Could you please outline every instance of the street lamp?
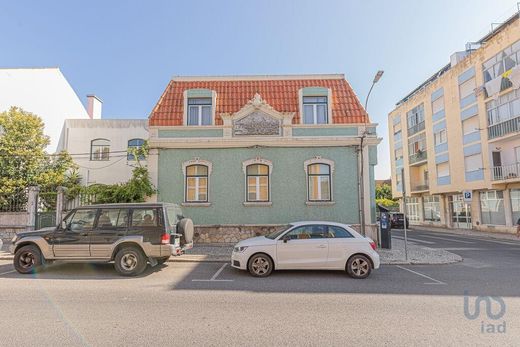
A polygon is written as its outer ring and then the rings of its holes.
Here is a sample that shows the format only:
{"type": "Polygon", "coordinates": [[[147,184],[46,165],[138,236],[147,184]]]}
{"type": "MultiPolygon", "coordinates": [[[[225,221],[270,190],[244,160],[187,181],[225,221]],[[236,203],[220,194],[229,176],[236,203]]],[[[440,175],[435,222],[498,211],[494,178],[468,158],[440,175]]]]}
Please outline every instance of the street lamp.
{"type": "Polygon", "coordinates": [[[367,111],[367,107],[369,98],[372,90],[374,86],[381,78],[384,73],[384,71],[383,70],[379,70],[374,77],[371,87],[372,88],[370,88],[365,101],[365,111],[367,111]]]}
{"type": "MultiPolygon", "coordinates": [[[[365,214],[364,207],[365,203],[364,192],[364,164],[363,143],[367,133],[366,128],[362,133],[360,137],[359,156],[360,160],[359,180],[358,178],[359,186],[359,207],[360,225],[361,233],[364,237],[366,235],[365,228],[365,214]]],[[[384,72],[383,70],[379,70],[374,77],[372,84],[366,98],[365,103],[365,113],[367,110],[367,108],[369,97],[374,86],[381,78],[384,72]]]]}

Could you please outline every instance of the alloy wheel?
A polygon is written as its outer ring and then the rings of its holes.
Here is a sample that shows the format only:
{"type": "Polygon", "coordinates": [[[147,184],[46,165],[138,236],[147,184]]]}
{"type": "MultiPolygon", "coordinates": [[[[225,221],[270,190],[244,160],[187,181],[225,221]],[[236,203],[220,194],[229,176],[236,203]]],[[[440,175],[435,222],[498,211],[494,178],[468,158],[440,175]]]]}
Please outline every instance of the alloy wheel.
{"type": "Polygon", "coordinates": [[[128,253],[124,255],[123,256],[120,261],[120,264],[123,269],[127,271],[131,271],[135,269],[137,265],[138,261],[137,256],[132,253],[128,253]]]}
{"type": "Polygon", "coordinates": [[[34,266],[35,262],[35,255],[31,252],[25,252],[20,256],[19,261],[19,263],[22,268],[27,269],[28,269],[34,266]]]}
{"type": "Polygon", "coordinates": [[[252,269],[255,274],[260,276],[266,274],[269,270],[269,261],[266,259],[262,257],[258,257],[253,261],[252,265],[252,269]]]}
{"type": "Polygon", "coordinates": [[[356,258],[352,263],[351,268],[352,272],[357,276],[364,276],[369,270],[370,266],[366,260],[360,258],[356,258]]]}

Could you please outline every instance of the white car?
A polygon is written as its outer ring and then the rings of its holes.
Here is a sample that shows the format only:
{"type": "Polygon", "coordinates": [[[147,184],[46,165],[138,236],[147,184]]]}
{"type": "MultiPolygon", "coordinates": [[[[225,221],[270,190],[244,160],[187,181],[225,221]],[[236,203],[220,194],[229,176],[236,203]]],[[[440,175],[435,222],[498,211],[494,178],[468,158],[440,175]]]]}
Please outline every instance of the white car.
{"type": "Polygon", "coordinates": [[[374,241],[359,234],[348,225],[330,222],[298,222],[290,224],[283,230],[266,235],[243,240],[236,244],[233,250],[231,264],[235,268],[249,271],[253,276],[260,277],[269,276],[273,270],[306,269],[319,270],[345,270],[352,278],[366,278],[370,274],[372,269],[378,269],[380,265],[380,259],[374,241]]]}

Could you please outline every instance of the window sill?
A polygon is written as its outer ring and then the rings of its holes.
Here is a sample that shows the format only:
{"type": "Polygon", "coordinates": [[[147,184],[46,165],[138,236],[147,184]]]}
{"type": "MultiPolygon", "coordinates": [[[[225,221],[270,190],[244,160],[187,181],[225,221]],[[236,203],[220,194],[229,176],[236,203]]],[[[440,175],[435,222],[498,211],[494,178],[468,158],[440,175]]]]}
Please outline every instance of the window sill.
{"type": "Polygon", "coordinates": [[[246,207],[268,207],[272,206],[272,202],[243,202],[243,205],[246,207]]]}
{"type": "Polygon", "coordinates": [[[193,202],[184,202],[180,204],[182,205],[180,206],[191,207],[210,207],[211,205],[211,203],[209,202],[199,202],[201,203],[193,202]]]}
{"type": "Polygon", "coordinates": [[[331,206],[335,204],[335,202],[333,201],[306,201],[306,205],[309,206],[331,206]]]}

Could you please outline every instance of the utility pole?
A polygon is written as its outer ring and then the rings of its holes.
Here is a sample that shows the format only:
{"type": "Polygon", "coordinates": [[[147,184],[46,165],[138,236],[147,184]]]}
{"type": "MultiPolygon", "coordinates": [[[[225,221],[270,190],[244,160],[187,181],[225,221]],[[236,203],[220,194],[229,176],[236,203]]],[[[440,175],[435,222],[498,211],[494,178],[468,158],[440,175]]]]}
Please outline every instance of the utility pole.
{"type": "MultiPolygon", "coordinates": [[[[358,178],[359,192],[359,208],[360,230],[362,235],[366,237],[365,209],[365,200],[364,177],[364,140],[367,134],[366,125],[361,134],[360,139],[360,143],[358,152],[359,164],[358,178]]],[[[373,81],[366,98],[365,103],[365,111],[368,117],[367,107],[370,95],[375,84],[379,81],[385,71],[379,70],[374,77],[373,81]]]]}

